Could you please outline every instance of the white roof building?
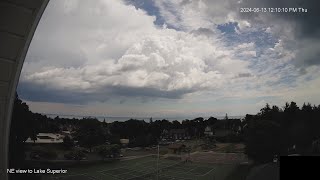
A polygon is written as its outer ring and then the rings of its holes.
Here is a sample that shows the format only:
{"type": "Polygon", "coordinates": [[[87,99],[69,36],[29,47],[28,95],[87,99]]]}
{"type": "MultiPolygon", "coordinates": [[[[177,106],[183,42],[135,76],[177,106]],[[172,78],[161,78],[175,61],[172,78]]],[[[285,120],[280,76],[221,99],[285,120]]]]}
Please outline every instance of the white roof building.
{"type": "Polygon", "coordinates": [[[24,142],[29,143],[44,144],[48,144],[63,143],[63,139],[65,136],[60,134],[50,133],[38,133],[37,138],[34,142],[30,137],[24,142]]]}

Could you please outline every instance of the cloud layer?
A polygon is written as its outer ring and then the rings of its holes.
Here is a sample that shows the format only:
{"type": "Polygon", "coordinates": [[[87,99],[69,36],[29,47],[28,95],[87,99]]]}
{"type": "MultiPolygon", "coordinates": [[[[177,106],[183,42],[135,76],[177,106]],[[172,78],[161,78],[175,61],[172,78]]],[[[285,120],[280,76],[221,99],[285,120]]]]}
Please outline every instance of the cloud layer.
{"type": "Polygon", "coordinates": [[[304,82],[299,80],[303,78],[308,82],[317,81],[318,59],[320,50],[319,31],[319,24],[315,18],[318,13],[312,10],[315,4],[298,1],[278,1],[242,0],[218,0],[214,1],[204,0],[191,1],[187,0],[158,0],[148,4],[138,0],[133,3],[129,1],[111,0],[98,0],[94,3],[77,0],[50,2],[41,20],[27,56],[20,80],[19,91],[25,99],[32,101],[83,104],[94,102],[110,102],[118,98],[121,104],[131,98],[152,99],[174,99],[178,101],[198,98],[211,95],[213,99],[222,98],[258,98],[267,96],[282,99],[288,99],[287,95],[298,94],[307,90],[303,88],[304,82]],[[292,7],[301,6],[310,10],[309,14],[244,14],[239,12],[239,7],[292,7]]]}

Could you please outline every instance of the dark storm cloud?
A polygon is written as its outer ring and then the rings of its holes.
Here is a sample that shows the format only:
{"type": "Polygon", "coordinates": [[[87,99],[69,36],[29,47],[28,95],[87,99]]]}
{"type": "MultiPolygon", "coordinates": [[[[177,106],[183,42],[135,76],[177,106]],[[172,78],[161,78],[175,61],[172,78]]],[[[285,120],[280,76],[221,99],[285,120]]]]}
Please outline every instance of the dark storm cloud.
{"type": "MultiPolygon", "coordinates": [[[[307,9],[307,13],[272,13],[272,15],[282,19],[293,22],[297,28],[295,32],[297,36],[306,37],[312,37],[316,36],[319,37],[320,23],[319,19],[320,17],[320,13],[319,9],[320,5],[320,0],[267,0],[269,1],[261,0],[243,0],[242,7],[250,7],[255,8],[253,7],[270,8],[302,8],[307,9]]],[[[253,13],[241,13],[242,16],[247,16],[247,18],[254,18],[257,16],[253,16],[252,17],[253,13]]]]}
{"type": "Polygon", "coordinates": [[[144,88],[146,87],[141,88],[127,87],[121,86],[117,86],[119,87],[113,87],[111,91],[113,94],[130,97],[130,96],[135,97],[157,97],[161,98],[178,99],[182,98],[183,95],[189,93],[193,92],[195,90],[187,89],[177,90],[167,91],[163,91],[159,89],[153,88],[144,88]]]}
{"type": "Polygon", "coordinates": [[[18,88],[18,93],[21,98],[26,100],[38,102],[52,102],[57,103],[78,104],[86,104],[90,101],[93,101],[106,102],[109,98],[107,94],[97,93],[89,93],[70,91],[47,88],[46,87],[41,85],[37,85],[33,83],[24,82],[20,82],[18,88]]]}
{"type": "Polygon", "coordinates": [[[299,53],[297,54],[295,62],[298,66],[303,66],[300,68],[304,68],[305,66],[320,65],[320,38],[316,38],[312,39],[313,38],[310,38],[306,39],[302,39],[300,43],[299,53]]]}
{"type": "MultiPolygon", "coordinates": [[[[189,93],[194,92],[194,90],[188,89],[167,91],[163,91],[155,88],[151,88],[139,87],[140,88],[132,87],[119,86],[111,87],[104,87],[103,89],[93,93],[92,92],[88,93],[79,91],[71,91],[60,89],[47,88],[43,85],[39,85],[29,82],[20,82],[18,88],[18,93],[23,99],[31,101],[44,102],[48,102],[76,104],[86,104],[93,101],[100,102],[107,102],[110,98],[119,97],[141,97],[143,101],[141,102],[148,102],[143,99],[165,98],[172,99],[180,99],[185,94],[189,93]]],[[[121,99],[120,104],[126,103],[126,99],[121,99]]]]}

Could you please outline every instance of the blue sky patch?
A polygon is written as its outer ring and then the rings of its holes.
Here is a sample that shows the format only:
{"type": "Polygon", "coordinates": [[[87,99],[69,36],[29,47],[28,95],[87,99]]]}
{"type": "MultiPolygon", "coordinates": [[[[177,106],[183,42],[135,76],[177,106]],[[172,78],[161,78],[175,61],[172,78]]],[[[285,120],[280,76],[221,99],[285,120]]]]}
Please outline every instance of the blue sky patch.
{"type": "MultiPolygon", "coordinates": [[[[156,6],[155,5],[153,0],[146,0],[148,1],[142,0],[125,0],[125,2],[134,6],[138,9],[141,9],[145,11],[148,15],[152,16],[156,16],[156,21],[153,23],[158,26],[163,26],[165,23],[167,26],[167,28],[179,30],[179,29],[174,26],[167,23],[166,22],[164,18],[160,15],[160,11],[158,7],[156,6]]],[[[171,12],[171,13],[175,13],[174,12],[173,10],[169,12],[171,12]]],[[[167,8],[170,9],[170,7],[167,8]]]]}
{"type": "Polygon", "coordinates": [[[217,27],[221,32],[229,34],[230,33],[236,33],[236,29],[239,30],[239,27],[237,22],[228,22],[230,23],[222,24],[218,25],[217,27]]]}

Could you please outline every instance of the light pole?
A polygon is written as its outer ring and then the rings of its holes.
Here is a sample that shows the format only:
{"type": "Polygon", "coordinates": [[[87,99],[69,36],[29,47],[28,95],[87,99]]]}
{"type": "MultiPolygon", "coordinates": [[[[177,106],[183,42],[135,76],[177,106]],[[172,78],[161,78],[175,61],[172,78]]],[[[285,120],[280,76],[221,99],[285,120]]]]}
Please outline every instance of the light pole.
{"type": "Polygon", "coordinates": [[[159,180],[159,143],[158,145],[158,151],[157,164],[157,180],[159,180]]]}

